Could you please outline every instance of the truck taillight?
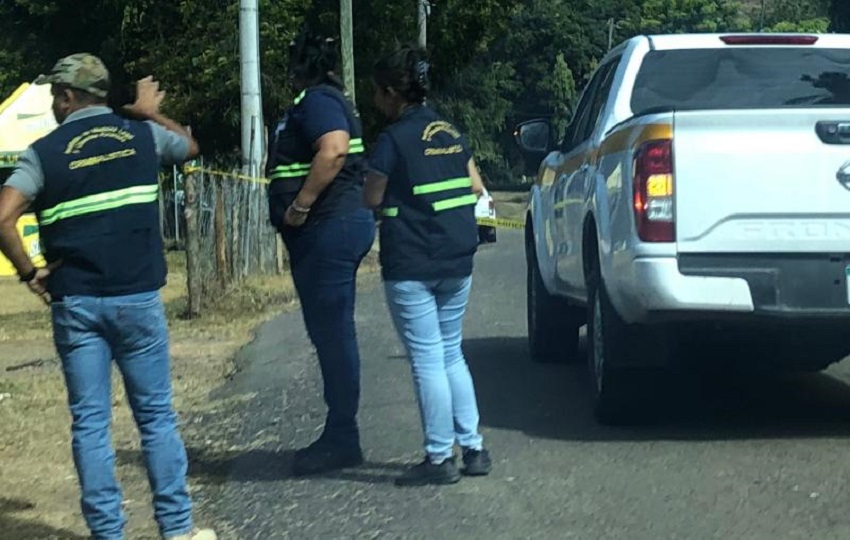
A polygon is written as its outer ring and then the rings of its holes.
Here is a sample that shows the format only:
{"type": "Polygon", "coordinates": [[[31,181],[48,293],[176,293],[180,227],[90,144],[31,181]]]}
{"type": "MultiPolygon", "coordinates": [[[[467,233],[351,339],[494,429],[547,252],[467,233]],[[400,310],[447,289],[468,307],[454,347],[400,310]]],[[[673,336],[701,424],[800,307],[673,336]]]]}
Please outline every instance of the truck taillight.
{"type": "Polygon", "coordinates": [[[640,239],[647,242],[671,242],[675,240],[674,197],[674,180],[672,139],[648,141],[638,148],[634,156],[634,204],[637,233],[640,239]]]}

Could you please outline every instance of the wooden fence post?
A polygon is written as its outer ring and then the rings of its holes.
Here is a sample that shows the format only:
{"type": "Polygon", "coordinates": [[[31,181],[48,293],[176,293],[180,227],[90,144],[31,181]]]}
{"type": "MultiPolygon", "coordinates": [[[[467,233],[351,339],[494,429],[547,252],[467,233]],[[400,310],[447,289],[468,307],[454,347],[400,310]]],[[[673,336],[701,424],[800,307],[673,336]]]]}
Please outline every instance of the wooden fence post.
{"type": "Polygon", "coordinates": [[[185,176],[184,185],[186,232],[187,287],[188,291],[187,309],[184,317],[189,318],[195,318],[200,316],[201,312],[202,286],[200,271],[200,243],[198,225],[198,215],[200,203],[197,192],[198,172],[194,171],[185,176]]]}
{"type": "Polygon", "coordinates": [[[165,196],[165,191],[163,187],[164,176],[160,173],[159,175],[158,188],[158,199],[160,223],[160,233],[164,246],[167,247],[166,220],[164,196],[165,196]]]}
{"type": "Polygon", "coordinates": [[[215,205],[214,222],[216,265],[216,271],[219,283],[222,290],[226,288],[228,281],[228,265],[226,244],[225,223],[224,181],[224,179],[218,177],[215,182],[216,194],[215,205]]]}
{"type": "Polygon", "coordinates": [[[234,182],[232,185],[231,218],[232,229],[230,237],[230,242],[232,247],[231,260],[231,277],[236,282],[240,281],[241,276],[240,267],[242,249],[241,240],[241,220],[240,213],[243,202],[242,201],[243,191],[241,183],[234,182]]]}

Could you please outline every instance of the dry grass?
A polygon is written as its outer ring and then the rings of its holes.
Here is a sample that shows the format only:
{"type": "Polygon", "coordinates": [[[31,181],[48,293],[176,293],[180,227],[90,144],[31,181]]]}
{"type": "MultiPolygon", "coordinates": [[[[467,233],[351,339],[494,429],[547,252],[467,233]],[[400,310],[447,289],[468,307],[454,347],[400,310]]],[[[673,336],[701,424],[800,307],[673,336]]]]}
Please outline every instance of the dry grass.
{"type": "MultiPolygon", "coordinates": [[[[0,537],[20,539],[83,538],[87,531],[79,512],[79,493],[71,456],[68,415],[64,383],[52,344],[49,310],[14,279],[0,279],[0,397],[0,485],[4,486],[0,500],[0,537]]],[[[249,279],[238,288],[218,297],[199,320],[182,320],[186,302],[184,259],[180,253],[169,253],[169,283],[162,291],[170,326],[175,409],[185,418],[224,405],[209,400],[209,392],[222,384],[232,372],[232,359],[237,349],[251,339],[253,329],[278,312],[296,306],[292,280],[286,275],[249,279]]],[[[126,531],[128,538],[157,538],[149,502],[150,498],[145,474],[140,462],[138,437],[124,394],[123,387],[116,371],[113,381],[113,440],[117,453],[117,473],[124,489],[125,511],[129,519],[126,531]]],[[[192,425],[183,425],[183,436],[189,446],[194,438],[203,437],[192,425]]],[[[375,268],[375,258],[371,256],[362,268],[366,272],[375,268]]]]}

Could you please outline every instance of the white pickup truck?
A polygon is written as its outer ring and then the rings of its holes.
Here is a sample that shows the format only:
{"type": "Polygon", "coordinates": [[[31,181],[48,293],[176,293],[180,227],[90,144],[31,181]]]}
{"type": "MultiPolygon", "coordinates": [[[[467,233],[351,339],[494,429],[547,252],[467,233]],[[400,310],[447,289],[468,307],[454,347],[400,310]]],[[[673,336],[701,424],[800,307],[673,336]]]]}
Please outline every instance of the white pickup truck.
{"type": "Polygon", "coordinates": [[[562,141],[556,142],[549,122],[535,119],[518,125],[515,138],[537,175],[530,197],[526,229],[528,272],[528,326],[532,356],[539,361],[578,360],[579,328],[587,324],[588,358],[597,418],[605,423],[626,420],[655,368],[674,366],[748,366],[772,369],[819,370],[850,355],[850,35],[735,34],[636,36],[606,54],[586,86],[562,141]]]}

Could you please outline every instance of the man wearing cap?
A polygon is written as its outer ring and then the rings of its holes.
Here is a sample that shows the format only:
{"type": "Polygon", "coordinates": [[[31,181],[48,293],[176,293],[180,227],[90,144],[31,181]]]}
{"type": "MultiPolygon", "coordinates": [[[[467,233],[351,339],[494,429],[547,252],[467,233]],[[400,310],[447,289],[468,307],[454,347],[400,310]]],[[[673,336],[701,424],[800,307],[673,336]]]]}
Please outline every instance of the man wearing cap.
{"type": "Polygon", "coordinates": [[[0,250],[15,266],[22,282],[51,306],[55,345],[62,361],[72,419],[72,450],[82,493],[82,512],[94,539],[123,539],[122,495],[114,473],[114,453],[111,442],[111,362],[116,360],[140,434],[157,522],[163,539],[215,540],[215,532],[193,528],[191,503],[186,484],[187,458],[172,405],[167,324],[158,290],[165,284],[166,268],[159,225],[158,174],[161,164],[180,163],[199,154],[198,146],[187,130],[158,112],[164,95],[150,76],[138,82],[136,102],[123,110],[135,119],[122,118],[105,105],[110,85],[108,70],[96,56],[77,53],[57,61],[50,74],[40,76],[34,84],[52,84],[53,110],[59,127],[27,148],[0,193],[0,250]],[[19,218],[30,206],[36,211],[47,267],[37,269],[26,254],[15,226],[19,218]]]}

